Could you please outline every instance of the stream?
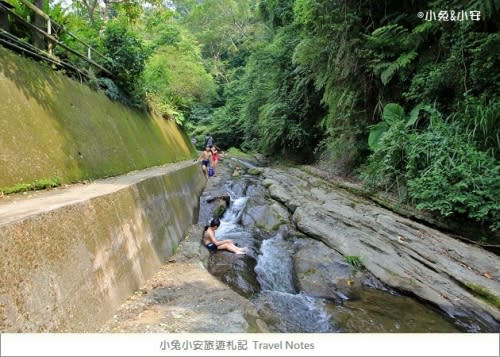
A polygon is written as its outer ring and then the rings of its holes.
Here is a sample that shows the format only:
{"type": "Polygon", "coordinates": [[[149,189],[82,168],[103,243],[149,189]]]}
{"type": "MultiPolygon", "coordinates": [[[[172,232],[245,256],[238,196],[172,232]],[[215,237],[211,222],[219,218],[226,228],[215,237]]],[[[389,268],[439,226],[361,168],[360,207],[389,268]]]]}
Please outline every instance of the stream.
{"type": "MultiPolygon", "coordinates": [[[[240,256],[221,251],[211,254],[207,264],[209,272],[251,302],[256,308],[260,317],[267,325],[271,332],[310,333],[321,332],[464,332],[465,329],[435,308],[412,297],[403,295],[385,286],[372,275],[354,270],[352,274],[360,277],[363,273],[362,284],[352,287],[347,295],[341,290],[335,291],[335,298],[310,295],[299,288],[294,263],[298,250],[311,242],[310,238],[295,230],[292,223],[281,221],[271,229],[255,217],[268,217],[266,209],[277,203],[270,199],[260,177],[247,174],[242,166],[235,161],[225,160],[224,165],[228,171],[215,191],[206,194],[225,193],[231,197],[231,203],[221,219],[221,224],[216,234],[218,240],[231,239],[239,246],[246,246],[250,249],[246,256],[240,256]],[[236,176],[231,176],[232,171],[239,168],[241,173],[236,176]]],[[[212,206],[205,203],[202,198],[199,223],[203,225],[210,218],[212,206]]]]}

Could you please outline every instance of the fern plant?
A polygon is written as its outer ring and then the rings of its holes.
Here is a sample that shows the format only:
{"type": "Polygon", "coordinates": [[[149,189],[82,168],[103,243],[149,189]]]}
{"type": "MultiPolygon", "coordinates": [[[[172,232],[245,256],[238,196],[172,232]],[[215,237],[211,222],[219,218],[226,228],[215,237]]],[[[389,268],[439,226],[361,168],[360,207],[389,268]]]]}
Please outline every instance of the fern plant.
{"type": "Polygon", "coordinates": [[[364,50],[364,55],[368,60],[371,67],[375,75],[379,76],[381,81],[384,86],[388,85],[392,78],[401,70],[408,67],[418,57],[418,47],[424,40],[428,33],[433,33],[437,28],[435,24],[427,22],[417,26],[410,32],[401,25],[392,24],[377,28],[369,35],[364,36],[368,50],[364,50]]]}

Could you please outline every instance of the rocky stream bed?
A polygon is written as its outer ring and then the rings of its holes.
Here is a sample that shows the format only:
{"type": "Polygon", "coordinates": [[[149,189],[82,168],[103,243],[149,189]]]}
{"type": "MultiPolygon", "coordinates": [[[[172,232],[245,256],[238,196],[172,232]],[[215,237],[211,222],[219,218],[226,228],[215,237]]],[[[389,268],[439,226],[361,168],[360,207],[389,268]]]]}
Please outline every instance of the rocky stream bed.
{"type": "Polygon", "coordinates": [[[217,177],[211,177],[200,200],[199,220],[191,228],[173,256],[154,277],[125,302],[113,318],[102,327],[101,331],[116,332],[499,332],[500,258],[493,253],[455,239],[441,232],[403,217],[335,186],[326,180],[296,168],[258,168],[227,157],[220,165],[217,177]],[[249,253],[244,257],[225,252],[210,253],[199,243],[203,226],[222,207],[226,208],[217,237],[221,239],[232,239],[240,245],[249,247],[249,253]],[[227,208],[224,200],[215,198],[229,195],[230,203],[227,208]]]}

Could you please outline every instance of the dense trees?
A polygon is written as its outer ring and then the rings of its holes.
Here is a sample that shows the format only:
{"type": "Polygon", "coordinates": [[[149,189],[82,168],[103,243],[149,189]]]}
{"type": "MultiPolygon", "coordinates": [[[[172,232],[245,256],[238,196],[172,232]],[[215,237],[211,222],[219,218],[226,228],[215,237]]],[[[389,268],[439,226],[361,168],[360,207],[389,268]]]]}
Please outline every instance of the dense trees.
{"type": "Polygon", "coordinates": [[[499,84],[498,17],[500,6],[498,1],[472,2],[465,4],[457,1],[409,2],[392,1],[262,0],[256,4],[255,13],[265,26],[265,32],[253,40],[258,43],[224,89],[225,105],[215,110],[212,131],[224,141],[272,154],[279,153],[301,158],[322,157],[344,173],[361,172],[365,182],[373,187],[397,191],[402,199],[415,203],[420,208],[438,212],[443,215],[462,215],[485,223],[495,230],[500,226],[499,139],[499,84]],[[231,138],[232,133],[238,133],[237,140],[231,138]]]}
{"type": "Polygon", "coordinates": [[[119,75],[113,79],[95,79],[114,98],[125,98],[136,106],[147,105],[167,118],[174,118],[201,142],[209,131],[223,147],[234,146],[309,162],[315,159],[324,160],[340,174],[360,176],[372,188],[391,190],[418,207],[448,216],[468,217],[497,230],[500,225],[500,184],[499,178],[500,138],[500,41],[499,24],[500,0],[473,1],[443,0],[422,1],[370,0],[364,1],[332,0],[170,0],[165,2],[132,0],[108,1],[74,0],[66,13],[52,3],[51,11],[72,30],[112,58],[109,64],[119,75]]]}

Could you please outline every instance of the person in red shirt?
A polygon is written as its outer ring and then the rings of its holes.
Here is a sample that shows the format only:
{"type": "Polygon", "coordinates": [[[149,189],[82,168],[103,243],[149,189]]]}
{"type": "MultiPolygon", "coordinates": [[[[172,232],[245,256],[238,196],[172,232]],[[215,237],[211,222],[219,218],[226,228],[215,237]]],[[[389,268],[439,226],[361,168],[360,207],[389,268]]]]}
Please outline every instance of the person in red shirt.
{"type": "Polygon", "coordinates": [[[211,149],[212,153],[212,164],[214,172],[214,176],[217,176],[217,164],[219,159],[219,155],[218,153],[219,151],[217,145],[213,145],[211,149]]]}

